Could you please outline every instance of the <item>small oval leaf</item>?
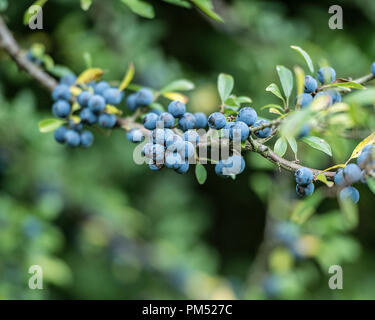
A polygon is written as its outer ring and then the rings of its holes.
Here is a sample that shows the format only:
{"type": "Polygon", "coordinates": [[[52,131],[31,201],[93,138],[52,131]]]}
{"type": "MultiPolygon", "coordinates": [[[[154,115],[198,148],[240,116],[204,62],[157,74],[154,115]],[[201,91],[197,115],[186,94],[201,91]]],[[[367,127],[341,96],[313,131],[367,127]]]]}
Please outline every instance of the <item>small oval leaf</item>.
{"type": "Polygon", "coordinates": [[[198,162],[196,165],[195,172],[196,177],[199,184],[204,184],[207,178],[207,172],[204,166],[198,162]]]}
{"type": "Polygon", "coordinates": [[[42,120],[38,123],[39,131],[43,133],[47,133],[55,130],[66,122],[67,121],[63,119],[51,118],[50,119],[46,119],[42,120]]]}

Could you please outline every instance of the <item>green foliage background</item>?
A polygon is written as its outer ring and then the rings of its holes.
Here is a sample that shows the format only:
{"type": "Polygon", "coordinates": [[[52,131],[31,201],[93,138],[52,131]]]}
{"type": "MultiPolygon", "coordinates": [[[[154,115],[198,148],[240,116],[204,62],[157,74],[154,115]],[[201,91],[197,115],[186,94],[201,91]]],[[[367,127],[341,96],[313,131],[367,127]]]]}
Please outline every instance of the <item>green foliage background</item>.
{"type": "MultiPolygon", "coordinates": [[[[335,197],[297,202],[294,196],[294,183],[291,174],[280,173],[257,155],[247,155],[247,170],[234,181],[219,179],[209,167],[207,181],[202,187],[196,182],[193,170],[187,175],[181,176],[169,171],[151,172],[144,166],[136,166],[132,159],[133,145],[127,141],[123,132],[113,131],[110,136],[97,134],[94,146],[87,150],[66,148],[54,142],[52,134],[38,133],[38,122],[50,114],[51,99],[45,91],[15,66],[4,53],[0,54],[0,299],[44,299],[57,298],[86,299],[152,299],[187,298],[196,299],[267,298],[261,283],[272,274],[282,278],[284,283],[275,298],[328,299],[375,298],[375,235],[374,196],[368,188],[360,185],[359,224],[354,227],[346,226],[335,197]],[[301,226],[300,233],[313,236],[313,243],[319,243],[319,250],[308,257],[298,257],[281,246],[268,253],[267,263],[260,267],[253,263],[262,248],[266,215],[283,221],[303,205],[317,213],[301,226]],[[338,263],[344,267],[344,290],[334,292],[328,288],[328,267],[338,263]],[[29,290],[28,285],[28,267],[34,264],[43,265],[45,290],[29,290]]],[[[29,5],[29,1],[10,1],[6,12],[9,26],[24,49],[36,42],[43,43],[55,62],[68,67],[78,74],[86,68],[84,54],[89,51],[94,65],[108,71],[104,78],[109,80],[122,78],[130,61],[136,65],[136,82],[158,89],[173,79],[188,78],[197,85],[190,95],[189,110],[209,113],[216,110],[219,100],[216,88],[217,75],[221,72],[232,74],[235,80],[235,94],[251,96],[255,109],[269,103],[278,103],[277,98],[265,91],[268,84],[277,80],[276,65],[292,66],[299,64],[307,70],[301,57],[288,47],[294,44],[306,49],[316,63],[327,61],[336,69],[340,77],[358,77],[369,72],[369,66],[375,58],[375,3],[371,1],[340,1],[344,11],[344,30],[329,30],[328,3],[322,0],[311,3],[284,1],[218,1],[218,12],[227,23],[217,24],[197,12],[158,1],[152,1],[156,16],[152,20],[140,18],[119,1],[95,1],[86,13],[77,0],[48,1],[44,8],[44,31],[32,31],[22,24],[23,14],[29,5]]],[[[300,159],[305,165],[323,168],[345,161],[360,139],[348,140],[333,135],[328,138],[333,150],[333,158],[302,145],[299,152],[300,159]]],[[[358,105],[351,116],[362,129],[375,128],[374,107],[358,105]]]]}

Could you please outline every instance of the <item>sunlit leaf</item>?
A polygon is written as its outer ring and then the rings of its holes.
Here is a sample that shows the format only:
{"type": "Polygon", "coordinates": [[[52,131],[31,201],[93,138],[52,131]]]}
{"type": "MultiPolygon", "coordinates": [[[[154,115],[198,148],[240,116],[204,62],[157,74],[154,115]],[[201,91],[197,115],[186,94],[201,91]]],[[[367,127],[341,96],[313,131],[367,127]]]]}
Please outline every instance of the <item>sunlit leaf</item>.
{"type": "Polygon", "coordinates": [[[332,156],[332,151],[330,146],[324,139],[317,137],[313,136],[309,136],[301,139],[301,141],[305,142],[306,143],[312,147],[318,150],[322,151],[330,156],[332,156]]]}
{"type": "Polygon", "coordinates": [[[223,73],[219,75],[218,80],[217,87],[218,85],[218,90],[222,103],[226,102],[225,101],[230,95],[233,89],[234,85],[234,81],[232,76],[227,74],[223,74],[223,73]]]}
{"type": "Polygon", "coordinates": [[[145,18],[149,18],[150,19],[154,18],[155,15],[153,6],[149,3],[145,1],[141,0],[121,0],[121,2],[128,6],[133,12],[145,18]]]}
{"type": "Polygon", "coordinates": [[[121,115],[123,112],[119,109],[116,107],[112,105],[107,104],[105,108],[105,112],[110,114],[121,115]]]}
{"type": "Polygon", "coordinates": [[[134,76],[135,70],[133,63],[130,63],[128,67],[127,71],[119,87],[119,90],[122,91],[127,88],[134,76]]]}
{"type": "Polygon", "coordinates": [[[197,162],[195,169],[195,173],[197,180],[199,184],[204,184],[207,178],[207,172],[205,168],[202,164],[198,163],[197,162]]]}
{"type": "Polygon", "coordinates": [[[285,138],[284,137],[279,137],[275,143],[274,148],[274,152],[281,157],[284,155],[287,149],[287,142],[285,138]]]}
{"type": "Polygon", "coordinates": [[[287,102],[288,101],[292,91],[293,87],[293,75],[291,71],[287,68],[283,66],[279,65],[276,68],[276,69],[278,73],[283,90],[286,97],[287,102]]]}
{"type": "MultiPolygon", "coordinates": [[[[30,19],[36,16],[39,11],[44,5],[48,0],[37,0],[27,9],[24,15],[23,21],[24,25],[28,25],[30,23],[30,19]],[[35,11],[30,9],[34,6],[37,6],[39,7],[39,9],[35,11]]],[[[36,10],[37,7],[35,7],[36,10]]]]}
{"type": "Polygon", "coordinates": [[[299,52],[306,62],[311,73],[314,73],[314,67],[311,59],[308,53],[304,50],[298,46],[291,45],[290,47],[298,52],[299,52]]]}
{"type": "Polygon", "coordinates": [[[329,187],[331,187],[335,184],[334,183],[333,181],[328,181],[326,176],[322,173],[321,173],[315,178],[318,180],[324,183],[329,187]]]}
{"type": "Polygon", "coordinates": [[[95,81],[99,79],[100,79],[103,74],[103,73],[102,69],[98,68],[91,68],[82,72],[78,77],[76,81],[77,84],[81,84],[90,82],[91,81],[95,81]]]}
{"type": "Polygon", "coordinates": [[[351,159],[356,158],[359,156],[363,149],[366,145],[371,144],[375,142],[375,130],[374,132],[364,139],[356,146],[347,162],[348,163],[351,159]]]}
{"type": "Polygon", "coordinates": [[[267,91],[272,93],[283,101],[285,102],[285,100],[281,93],[279,88],[276,84],[272,83],[266,88],[266,92],[267,91]]]}
{"type": "Polygon", "coordinates": [[[365,87],[359,83],[355,82],[351,82],[350,81],[346,82],[341,82],[333,83],[325,85],[324,84],[324,88],[328,88],[343,87],[357,89],[365,89],[365,87]]]}
{"type": "Polygon", "coordinates": [[[51,118],[50,119],[46,119],[42,120],[38,123],[39,131],[43,133],[47,133],[55,130],[66,122],[67,121],[63,119],[51,118]]]}
{"type": "Polygon", "coordinates": [[[221,22],[223,22],[223,20],[218,14],[213,11],[213,6],[211,0],[191,0],[191,2],[195,4],[200,10],[208,16],[216,21],[221,22]]]}
{"type": "Polygon", "coordinates": [[[85,11],[87,11],[90,7],[92,4],[92,0],[81,0],[81,8],[85,11]]]}
{"type": "Polygon", "coordinates": [[[160,90],[161,93],[173,91],[188,91],[194,89],[195,86],[194,85],[191,81],[184,79],[179,79],[181,80],[176,80],[168,84],[161,89],[160,90]]]}
{"type": "Polygon", "coordinates": [[[182,102],[186,104],[188,100],[188,97],[182,94],[175,92],[164,92],[162,95],[172,101],[177,100],[182,102]]]}
{"type": "Polygon", "coordinates": [[[274,114],[283,115],[278,109],[272,107],[272,108],[269,109],[269,112],[274,114]]]}

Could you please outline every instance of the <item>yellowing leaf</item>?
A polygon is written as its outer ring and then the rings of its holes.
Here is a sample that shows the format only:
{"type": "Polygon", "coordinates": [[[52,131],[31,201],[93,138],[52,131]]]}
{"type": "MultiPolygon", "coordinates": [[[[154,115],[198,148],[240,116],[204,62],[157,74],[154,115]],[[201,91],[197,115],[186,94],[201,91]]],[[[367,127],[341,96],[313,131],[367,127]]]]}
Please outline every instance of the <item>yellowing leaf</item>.
{"type": "Polygon", "coordinates": [[[339,164],[332,166],[322,171],[321,170],[321,174],[325,172],[329,171],[333,169],[340,168],[342,168],[346,166],[345,164],[339,164]]]}
{"type": "Polygon", "coordinates": [[[188,97],[179,93],[175,92],[166,92],[162,94],[165,97],[171,100],[177,100],[182,102],[186,104],[188,100],[188,97]]]}
{"type": "Polygon", "coordinates": [[[100,79],[103,74],[103,70],[99,68],[91,68],[82,72],[77,79],[76,83],[78,84],[87,83],[91,81],[97,80],[100,79]]]}
{"type": "Polygon", "coordinates": [[[359,156],[363,149],[366,145],[371,144],[375,142],[375,130],[374,132],[359,143],[353,151],[352,154],[346,163],[348,163],[351,159],[356,158],[359,156]]]}
{"type": "Polygon", "coordinates": [[[105,112],[110,114],[121,115],[122,113],[123,112],[116,107],[112,105],[107,104],[105,108],[105,112]]]}
{"type": "Polygon", "coordinates": [[[71,86],[73,87],[70,87],[70,92],[71,92],[73,96],[78,96],[82,91],[82,89],[75,86],[71,86]]]}
{"type": "Polygon", "coordinates": [[[75,115],[74,114],[71,118],[71,119],[75,124],[80,123],[81,119],[79,116],[75,115]]]}
{"type": "Polygon", "coordinates": [[[297,97],[300,93],[301,95],[304,91],[304,78],[305,74],[303,70],[303,69],[298,66],[295,66],[294,68],[294,72],[296,76],[297,93],[297,97]]]}
{"type": "Polygon", "coordinates": [[[269,112],[274,114],[283,115],[278,109],[271,107],[269,110],[269,112]]]}
{"type": "Polygon", "coordinates": [[[327,180],[326,176],[322,173],[320,173],[317,177],[316,179],[324,183],[329,187],[332,187],[334,184],[334,182],[330,181],[327,180]]]}
{"type": "Polygon", "coordinates": [[[125,89],[129,84],[133,78],[135,71],[135,69],[133,63],[130,63],[126,74],[123,79],[119,87],[120,92],[121,91],[125,89]]]}
{"type": "Polygon", "coordinates": [[[71,110],[72,113],[80,109],[82,107],[76,102],[74,102],[72,106],[72,112],[71,110]]]}

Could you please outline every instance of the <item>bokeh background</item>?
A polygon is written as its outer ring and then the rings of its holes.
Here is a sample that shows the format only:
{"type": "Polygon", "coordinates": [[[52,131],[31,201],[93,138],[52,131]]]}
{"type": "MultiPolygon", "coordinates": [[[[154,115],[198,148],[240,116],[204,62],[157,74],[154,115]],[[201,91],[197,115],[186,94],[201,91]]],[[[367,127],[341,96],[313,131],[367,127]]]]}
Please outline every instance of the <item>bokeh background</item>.
{"type": "MultiPolygon", "coordinates": [[[[51,98],[39,85],[15,66],[4,53],[0,51],[0,299],[7,299],[346,299],[375,299],[375,235],[374,196],[366,186],[360,186],[359,223],[347,223],[334,195],[323,186],[307,201],[296,200],[292,175],[280,172],[257,155],[246,154],[247,170],[235,180],[218,178],[209,165],[207,182],[202,186],[197,183],[192,169],[186,176],[169,171],[151,172],[146,166],[137,166],[132,160],[133,146],[122,131],[114,131],[109,135],[96,134],[94,147],[87,149],[69,149],[54,142],[53,134],[40,134],[37,122],[50,116],[51,98]],[[328,266],[340,264],[344,271],[344,290],[328,289],[328,266]],[[44,290],[28,289],[29,267],[34,264],[42,265],[44,273],[44,290]]],[[[44,30],[32,31],[21,23],[30,1],[9,1],[5,14],[10,28],[25,51],[35,42],[43,44],[56,63],[66,66],[78,74],[85,69],[85,53],[90,52],[94,66],[107,70],[104,79],[122,79],[129,62],[134,62],[136,70],[135,82],[156,89],[175,79],[186,78],[196,83],[196,89],[189,94],[188,110],[209,113],[216,110],[219,100],[216,88],[217,74],[224,72],[235,76],[235,94],[251,96],[255,109],[269,103],[278,103],[277,99],[264,89],[272,82],[278,82],[275,66],[281,64],[291,68],[298,63],[305,68],[304,60],[288,46],[296,44],[308,51],[316,64],[327,61],[335,68],[340,77],[356,77],[369,73],[369,66],[375,58],[375,1],[336,1],[344,10],[344,30],[329,30],[328,25],[330,1],[214,1],[216,11],[224,18],[225,24],[216,23],[200,13],[159,1],[152,1],[157,16],[152,20],[138,17],[119,1],[95,1],[88,12],[82,10],[78,0],[54,0],[44,6],[44,30]]],[[[361,137],[351,140],[332,135],[326,139],[332,144],[333,158],[301,144],[299,154],[300,160],[307,165],[322,168],[345,161],[361,137]]],[[[375,125],[373,105],[359,105],[360,111],[352,117],[368,133],[375,125]]],[[[273,118],[264,110],[264,117],[273,118]]]]}

